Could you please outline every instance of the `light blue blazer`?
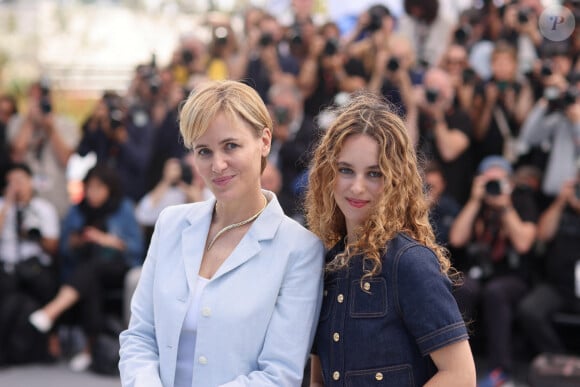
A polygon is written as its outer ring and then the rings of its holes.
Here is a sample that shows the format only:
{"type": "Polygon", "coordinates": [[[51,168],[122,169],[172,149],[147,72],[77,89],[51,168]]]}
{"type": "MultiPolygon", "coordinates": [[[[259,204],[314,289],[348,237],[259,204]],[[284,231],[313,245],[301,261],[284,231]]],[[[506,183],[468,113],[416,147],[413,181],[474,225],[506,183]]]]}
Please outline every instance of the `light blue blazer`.
{"type": "MultiPolygon", "coordinates": [[[[285,215],[273,192],[263,191],[271,199],[265,210],[252,225],[239,244],[207,284],[202,294],[193,369],[193,387],[235,386],[300,386],[304,368],[312,343],[320,311],[323,274],[323,245],[313,234],[285,215]]],[[[121,333],[120,367],[122,386],[172,386],[174,382],[179,337],[196,282],[215,203],[215,198],[204,202],[169,207],[163,211],[157,222],[138,286],[133,297],[131,308],[132,315],[128,329],[121,333]]]]}

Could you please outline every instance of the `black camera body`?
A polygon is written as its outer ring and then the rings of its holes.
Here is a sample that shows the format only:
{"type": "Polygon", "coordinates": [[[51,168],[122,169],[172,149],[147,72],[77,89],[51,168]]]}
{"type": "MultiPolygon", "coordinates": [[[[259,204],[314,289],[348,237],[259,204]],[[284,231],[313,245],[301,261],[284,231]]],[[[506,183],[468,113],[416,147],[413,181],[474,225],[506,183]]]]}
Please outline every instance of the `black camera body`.
{"type": "Polygon", "coordinates": [[[281,125],[285,125],[289,123],[290,121],[290,116],[288,108],[281,106],[276,106],[273,108],[273,112],[274,118],[277,124],[281,125]]]}
{"type": "Polygon", "coordinates": [[[518,23],[523,24],[524,24],[528,23],[531,10],[524,8],[520,8],[517,13],[517,17],[518,23]]]}
{"type": "Polygon", "coordinates": [[[462,80],[464,84],[470,84],[474,82],[476,80],[477,76],[476,72],[472,69],[472,68],[468,67],[462,71],[462,80]]]}
{"type": "Polygon", "coordinates": [[[272,34],[270,33],[262,33],[262,34],[259,39],[259,45],[262,47],[267,47],[273,44],[274,43],[274,39],[272,34]]]}
{"type": "Polygon", "coordinates": [[[325,44],[322,52],[323,56],[332,56],[337,54],[338,52],[338,42],[334,39],[328,39],[325,44]]]}
{"type": "Polygon", "coordinates": [[[391,57],[388,61],[386,67],[388,71],[392,72],[396,72],[400,67],[400,63],[398,58],[396,57],[391,57]]]}
{"type": "Polygon", "coordinates": [[[44,78],[39,81],[40,94],[39,105],[40,109],[43,114],[48,114],[52,112],[52,105],[50,99],[50,82],[44,78]]]}
{"type": "Polygon", "coordinates": [[[433,104],[438,100],[439,96],[439,90],[431,88],[428,88],[425,92],[425,96],[426,100],[428,103],[433,104]]]}
{"type": "Polygon", "coordinates": [[[498,180],[489,180],[485,185],[485,193],[490,196],[497,196],[501,195],[504,191],[504,184],[502,181],[498,180]]]}

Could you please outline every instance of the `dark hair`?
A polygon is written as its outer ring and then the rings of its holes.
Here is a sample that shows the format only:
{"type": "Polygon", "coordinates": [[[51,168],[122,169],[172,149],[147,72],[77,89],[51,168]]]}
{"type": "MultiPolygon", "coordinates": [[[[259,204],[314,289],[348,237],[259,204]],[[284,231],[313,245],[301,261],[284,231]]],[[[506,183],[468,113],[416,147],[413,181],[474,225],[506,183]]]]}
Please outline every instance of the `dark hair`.
{"type": "Polygon", "coordinates": [[[427,1],[421,0],[404,0],[404,7],[405,11],[408,15],[412,15],[411,11],[413,7],[414,8],[420,8],[423,12],[420,18],[421,21],[425,21],[427,24],[431,24],[437,17],[439,9],[439,0],[431,0],[427,1]]]}
{"type": "Polygon", "coordinates": [[[18,170],[20,170],[24,172],[31,177],[33,176],[33,173],[30,167],[25,163],[16,162],[14,163],[8,164],[8,165],[5,172],[6,177],[11,171],[18,170]]]}
{"type": "Polygon", "coordinates": [[[103,205],[98,208],[92,208],[85,197],[79,205],[81,211],[85,216],[85,224],[101,224],[106,217],[118,209],[123,199],[123,193],[120,178],[116,170],[109,167],[103,164],[98,164],[89,170],[83,180],[83,184],[86,186],[89,180],[95,178],[107,186],[109,191],[109,196],[103,205]]]}

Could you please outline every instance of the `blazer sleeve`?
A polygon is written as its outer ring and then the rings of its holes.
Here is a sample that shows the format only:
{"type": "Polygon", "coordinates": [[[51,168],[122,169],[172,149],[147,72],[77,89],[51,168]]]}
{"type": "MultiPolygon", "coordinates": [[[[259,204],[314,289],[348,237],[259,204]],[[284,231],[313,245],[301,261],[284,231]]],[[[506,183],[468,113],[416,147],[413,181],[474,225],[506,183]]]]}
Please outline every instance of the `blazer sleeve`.
{"type": "Polygon", "coordinates": [[[302,246],[293,253],[289,260],[282,285],[279,291],[278,299],[268,327],[263,349],[258,359],[258,370],[246,375],[242,375],[220,386],[225,387],[300,386],[308,354],[312,344],[321,306],[323,278],[323,245],[318,239],[311,236],[309,243],[303,243],[304,239],[297,234],[292,242],[294,246],[298,245],[302,246]]]}
{"type": "Polygon", "coordinates": [[[154,275],[157,262],[157,248],[159,241],[159,227],[155,227],[148,253],[143,266],[142,272],[131,303],[131,317],[128,329],[120,333],[120,356],[119,367],[122,386],[127,387],[163,387],[159,372],[159,355],[154,323],[153,296],[154,275]]]}

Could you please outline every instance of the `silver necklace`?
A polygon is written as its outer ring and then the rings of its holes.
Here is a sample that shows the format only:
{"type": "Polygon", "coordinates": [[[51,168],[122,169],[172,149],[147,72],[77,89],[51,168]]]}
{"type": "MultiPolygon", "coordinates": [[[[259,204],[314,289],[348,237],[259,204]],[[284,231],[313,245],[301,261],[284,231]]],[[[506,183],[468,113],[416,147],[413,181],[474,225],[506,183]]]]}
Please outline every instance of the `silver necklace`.
{"type": "Polygon", "coordinates": [[[267,197],[263,196],[264,200],[264,206],[255,214],[251,216],[251,217],[240,222],[229,225],[223,228],[213,237],[208,246],[206,250],[206,252],[210,250],[214,243],[218,238],[220,236],[224,233],[230,230],[235,228],[240,227],[253,221],[264,211],[268,203],[266,198],[267,197]]]}

